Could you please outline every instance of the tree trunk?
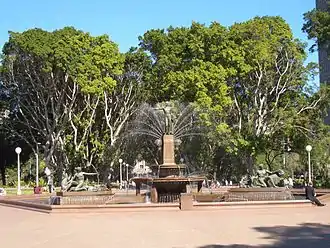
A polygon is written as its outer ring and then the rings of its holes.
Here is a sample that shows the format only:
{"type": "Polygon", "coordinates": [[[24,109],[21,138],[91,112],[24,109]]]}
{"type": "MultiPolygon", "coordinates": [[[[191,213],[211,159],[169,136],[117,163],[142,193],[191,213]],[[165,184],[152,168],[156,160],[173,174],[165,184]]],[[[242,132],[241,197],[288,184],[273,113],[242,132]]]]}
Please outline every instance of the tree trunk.
{"type": "Polygon", "coordinates": [[[4,160],[4,161],[1,165],[0,169],[1,175],[2,185],[4,185],[5,187],[6,183],[6,169],[5,171],[6,164],[6,160],[4,160]]]}

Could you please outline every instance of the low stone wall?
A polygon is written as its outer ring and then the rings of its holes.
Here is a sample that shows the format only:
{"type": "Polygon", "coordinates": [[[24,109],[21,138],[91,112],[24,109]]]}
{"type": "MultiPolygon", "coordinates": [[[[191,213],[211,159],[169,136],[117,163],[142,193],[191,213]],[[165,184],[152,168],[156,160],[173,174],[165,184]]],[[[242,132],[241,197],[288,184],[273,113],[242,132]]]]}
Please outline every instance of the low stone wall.
{"type": "Polygon", "coordinates": [[[219,192],[217,193],[201,193],[193,194],[193,197],[194,201],[199,202],[221,202],[225,200],[225,192],[219,192]]]}
{"type": "Polygon", "coordinates": [[[116,204],[88,205],[51,205],[39,204],[21,201],[5,199],[0,199],[0,205],[41,212],[46,213],[58,214],[61,213],[96,213],[117,212],[162,211],[178,211],[179,209],[184,210],[216,210],[237,208],[256,207],[260,208],[267,207],[265,208],[276,207],[311,207],[313,206],[309,200],[297,200],[289,201],[291,200],[279,201],[259,201],[237,202],[193,202],[192,194],[183,194],[185,195],[180,197],[180,203],[154,203],[116,204]]]}
{"type": "Polygon", "coordinates": [[[138,195],[122,194],[115,194],[113,198],[105,204],[130,204],[141,203],[145,203],[146,199],[145,195],[138,195]]]}
{"type": "Polygon", "coordinates": [[[268,201],[289,200],[294,200],[294,197],[291,191],[284,188],[254,188],[256,189],[250,188],[252,189],[233,189],[229,190],[225,197],[225,201],[228,202],[249,201],[268,201]]]}
{"type": "Polygon", "coordinates": [[[50,205],[100,205],[121,204],[145,203],[145,195],[138,195],[138,196],[130,194],[121,193],[114,194],[109,191],[105,191],[103,192],[57,192],[56,196],[52,196],[50,200],[50,205]]]}
{"type": "Polygon", "coordinates": [[[104,191],[106,192],[57,192],[56,196],[52,196],[50,200],[50,204],[53,205],[101,205],[106,204],[111,201],[114,197],[114,194],[109,191],[110,192],[104,191]]]}

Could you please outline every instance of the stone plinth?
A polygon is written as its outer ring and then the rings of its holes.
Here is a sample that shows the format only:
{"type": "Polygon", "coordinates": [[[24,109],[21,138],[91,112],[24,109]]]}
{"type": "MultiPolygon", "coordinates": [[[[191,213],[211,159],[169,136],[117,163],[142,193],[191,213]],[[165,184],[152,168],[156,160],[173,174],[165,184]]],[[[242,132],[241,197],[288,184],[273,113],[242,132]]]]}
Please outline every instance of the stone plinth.
{"type": "Polygon", "coordinates": [[[180,210],[192,210],[193,208],[193,195],[188,193],[182,193],[180,199],[180,210]]]}
{"type": "Polygon", "coordinates": [[[163,165],[175,165],[174,147],[174,136],[172,135],[164,135],[163,138],[163,165]]]}

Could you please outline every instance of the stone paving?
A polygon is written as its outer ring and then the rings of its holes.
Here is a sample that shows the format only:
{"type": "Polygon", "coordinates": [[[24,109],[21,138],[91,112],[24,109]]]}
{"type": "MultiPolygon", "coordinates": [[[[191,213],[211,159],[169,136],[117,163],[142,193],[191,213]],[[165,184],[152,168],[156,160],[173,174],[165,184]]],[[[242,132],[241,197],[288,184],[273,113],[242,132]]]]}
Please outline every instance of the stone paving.
{"type": "Polygon", "coordinates": [[[94,248],[114,248],[118,247],[143,248],[198,248],[269,247],[321,248],[330,247],[330,207],[304,207],[248,208],[239,208],[203,211],[176,211],[127,212],[96,214],[46,214],[0,206],[0,248],[94,248]]]}

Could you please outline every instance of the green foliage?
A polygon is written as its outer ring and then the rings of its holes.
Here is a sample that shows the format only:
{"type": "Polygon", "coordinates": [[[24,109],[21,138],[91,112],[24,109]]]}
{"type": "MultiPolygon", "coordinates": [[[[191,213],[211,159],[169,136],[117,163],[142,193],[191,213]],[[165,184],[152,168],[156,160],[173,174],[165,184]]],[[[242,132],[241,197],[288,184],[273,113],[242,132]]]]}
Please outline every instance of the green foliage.
{"type": "Polygon", "coordinates": [[[49,32],[39,29],[33,29],[20,33],[10,32],[9,40],[3,48],[3,71],[1,75],[5,86],[10,94],[10,105],[14,107],[12,119],[7,128],[13,131],[34,149],[36,143],[41,142],[46,145],[45,158],[47,165],[55,168],[72,162],[76,165],[82,163],[82,159],[90,161],[95,154],[90,154],[90,149],[95,153],[103,152],[92,146],[97,136],[90,133],[98,127],[93,128],[96,123],[96,116],[100,119],[104,111],[99,105],[100,99],[104,98],[105,91],[109,95],[115,91],[117,86],[117,77],[123,73],[125,56],[118,51],[118,46],[105,35],[94,37],[89,34],[71,27],[67,27],[62,29],[49,32]]]}
{"type": "Polygon", "coordinates": [[[299,153],[303,150],[306,143],[322,133],[322,121],[324,117],[327,104],[328,90],[323,88],[319,91],[306,87],[309,79],[315,75],[315,65],[311,64],[304,66],[304,62],[307,56],[305,50],[306,45],[293,37],[290,27],[281,17],[270,17],[257,17],[242,23],[237,23],[228,28],[224,27],[217,23],[213,23],[208,27],[195,22],[189,27],[174,28],[170,27],[166,30],[150,30],[140,37],[140,48],[149,53],[152,60],[152,68],[150,74],[149,90],[155,94],[155,101],[177,99],[194,103],[209,132],[208,142],[225,149],[228,153],[240,158],[241,163],[249,167],[258,154],[267,154],[276,151],[282,154],[283,150],[281,143],[283,139],[288,137],[294,141],[291,145],[294,150],[299,153]]]}
{"type": "MultiPolygon", "coordinates": [[[[45,146],[45,162],[55,168],[81,166],[89,170],[99,170],[105,174],[108,166],[115,165],[119,157],[132,164],[137,153],[141,153],[153,164],[157,153],[152,140],[137,141],[127,144],[128,123],[141,103],[147,102],[153,105],[166,101],[192,104],[197,111],[198,117],[194,118],[202,121],[203,136],[184,140],[178,152],[178,157],[182,157],[195,169],[217,177],[233,177],[251,171],[256,163],[265,163],[272,169],[281,168],[285,141],[291,150],[286,152],[287,162],[285,170],[287,174],[305,170],[306,160],[305,145],[313,144],[313,163],[318,179],[325,183],[328,179],[324,176],[329,159],[326,151],[328,147],[328,127],[322,124],[329,105],[329,86],[318,88],[309,86],[308,81],[316,75],[315,64],[304,65],[306,57],[306,45],[294,37],[288,24],[280,17],[265,16],[234,24],[227,28],[215,22],[207,26],[194,22],[188,27],[173,27],[149,30],[139,38],[140,44],[125,54],[120,53],[116,44],[105,35],[95,37],[82,31],[69,27],[50,32],[39,29],[33,29],[20,33],[10,32],[9,40],[3,48],[0,76],[10,95],[9,100],[1,101],[0,110],[12,106],[10,120],[6,130],[14,130],[16,137],[22,138],[33,150],[38,140],[45,146]]],[[[328,40],[327,28],[328,15],[313,11],[305,15],[306,23],[304,27],[310,38],[318,38],[324,46],[328,40]]],[[[22,167],[25,174],[29,164],[33,164],[32,160],[22,167]]]]}
{"type": "Polygon", "coordinates": [[[119,53],[118,46],[110,40],[106,35],[95,37],[90,36],[90,34],[75,29],[71,27],[67,27],[53,32],[49,32],[39,29],[33,29],[20,33],[10,32],[9,40],[3,48],[3,52],[6,56],[5,61],[9,59],[11,55],[19,56],[34,58],[38,63],[33,65],[39,67],[40,72],[44,72],[53,77],[62,73],[66,74],[81,87],[83,93],[99,93],[106,89],[110,90],[114,88],[115,82],[113,76],[121,73],[123,62],[123,56],[119,53]]]}
{"type": "Polygon", "coordinates": [[[308,39],[312,39],[316,42],[315,43],[311,48],[313,52],[317,46],[321,46],[328,50],[329,55],[330,53],[330,17],[329,8],[328,11],[322,11],[314,9],[304,14],[304,18],[305,22],[302,30],[308,34],[308,39]]]}

